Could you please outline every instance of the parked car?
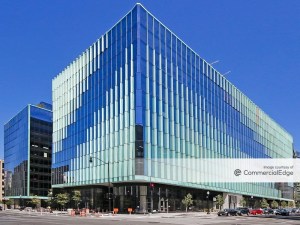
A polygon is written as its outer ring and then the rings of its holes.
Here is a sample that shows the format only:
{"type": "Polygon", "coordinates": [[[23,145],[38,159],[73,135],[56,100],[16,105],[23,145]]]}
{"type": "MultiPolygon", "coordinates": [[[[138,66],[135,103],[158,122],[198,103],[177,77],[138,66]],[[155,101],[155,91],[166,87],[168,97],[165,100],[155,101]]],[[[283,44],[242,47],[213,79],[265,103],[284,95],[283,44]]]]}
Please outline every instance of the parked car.
{"type": "Polygon", "coordinates": [[[244,215],[249,215],[250,211],[249,208],[243,207],[238,207],[237,209],[236,207],[237,213],[237,214],[241,216],[244,215]]]}
{"type": "Polygon", "coordinates": [[[237,210],[233,209],[225,209],[223,210],[222,210],[218,212],[218,216],[237,216],[237,210]]]}
{"type": "Polygon", "coordinates": [[[0,206],[0,211],[2,211],[2,206],[0,206]]]}
{"type": "Polygon", "coordinates": [[[292,208],[284,208],[290,213],[292,213],[292,208]]]}
{"type": "Polygon", "coordinates": [[[279,210],[277,209],[273,209],[274,214],[279,210]]]}
{"type": "Polygon", "coordinates": [[[293,208],[292,212],[295,213],[300,213],[300,208],[293,208]]]}
{"type": "Polygon", "coordinates": [[[250,210],[250,214],[255,215],[262,215],[263,214],[263,210],[259,208],[260,209],[254,209],[250,210]]]}
{"type": "Polygon", "coordinates": [[[263,211],[264,214],[274,214],[274,210],[270,208],[264,208],[263,211]]]}
{"type": "Polygon", "coordinates": [[[290,214],[288,210],[284,209],[278,209],[275,214],[276,215],[289,216],[289,214],[290,214]]]}

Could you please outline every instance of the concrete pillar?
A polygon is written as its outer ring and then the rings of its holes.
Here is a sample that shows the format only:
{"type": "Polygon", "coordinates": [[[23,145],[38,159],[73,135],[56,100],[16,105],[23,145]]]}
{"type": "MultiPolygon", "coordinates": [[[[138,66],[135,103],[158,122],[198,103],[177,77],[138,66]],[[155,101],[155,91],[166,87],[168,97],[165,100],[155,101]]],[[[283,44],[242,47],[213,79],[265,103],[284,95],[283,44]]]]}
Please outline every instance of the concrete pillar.
{"type": "Polygon", "coordinates": [[[124,205],[124,195],[120,195],[120,210],[125,212],[124,205]]]}
{"type": "Polygon", "coordinates": [[[239,203],[243,196],[238,194],[230,193],[223,193],[224,202],[223,207],[224,208],[234,208],[241,207],[241,205],[239,203]]]}
{"type": "Polygon", "coordinates": [[[236,195],[237,197],[237,206],[235,207],[242,207],[244,206],[240,205],[240,202],[243,197],[242,195],[236,195]]]}
{"type": "Polygon", "coordinates": [[[147,187],[145,186],[141,186],[139,187],[140,191],[140,209],[142,212],[146,212],[147,210],[147,187]]]}
{"type": "Polygon", "coordinates": [[[120,211],[125,212],[124,205],[124,187],[119,187],[119,194],[118,192],[119,196],[120,201],[119,199],[120,203],[119,201],[120,207],[120,211]]]}
{"type": "Polygon", "coordinates": [[[222,207],[224,209],[225,208],[229,208],[229,197],[228,193],[223,193],[224,203],[222,207]]]}

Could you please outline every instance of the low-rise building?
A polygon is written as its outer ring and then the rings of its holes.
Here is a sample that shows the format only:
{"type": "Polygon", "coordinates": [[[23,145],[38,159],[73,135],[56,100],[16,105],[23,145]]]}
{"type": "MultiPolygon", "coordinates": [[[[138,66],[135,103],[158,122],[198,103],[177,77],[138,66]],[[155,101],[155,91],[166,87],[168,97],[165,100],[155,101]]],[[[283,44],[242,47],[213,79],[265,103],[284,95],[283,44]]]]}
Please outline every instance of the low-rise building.
{"type": "Polygon", "coordinates": [[[43,102],[36,105],[28,105],[4,125],[4,149],[5,171],[5,197],[14,201],[14,206],[25,206],[27,202],[35,196],[35,198],[43,199],[47,199],[48,190],[51,188],[51,170],[52,148],[52,105],[43,102]]]}
{"type": "Polygon", "coordinates": [[[0,202],[1,202],[4,196],[4,160],[1,160],[0,158],[0,202]]]}

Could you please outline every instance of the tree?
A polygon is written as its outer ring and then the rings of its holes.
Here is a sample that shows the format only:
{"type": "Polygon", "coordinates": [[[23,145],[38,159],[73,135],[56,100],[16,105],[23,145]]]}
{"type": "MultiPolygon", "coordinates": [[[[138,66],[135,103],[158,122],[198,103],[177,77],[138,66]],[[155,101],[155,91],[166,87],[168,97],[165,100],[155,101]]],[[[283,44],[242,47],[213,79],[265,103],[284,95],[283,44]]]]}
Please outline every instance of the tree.
{"type": "Polygon", "coordinates": [[[271,202],[271,207],[274,208],[278,208],[278,202],[274,200],[271,202]]]}
{"type": "Polygon", "coordinates": [[[240,205],[244,207],[245,207],[247,203],[245,198],[242,197],[239,202],[240,205]]]}
{"type": "Polygon", "coordinates": [[[186,213],[187,211],[189,206],[193,204],[192,196],[189,192],[184,198],[182,201],[182,202],[186,209],[186,213]]]}
{"type": "Polygon", "coordinates": [[[268,208],[269,206],[269,204],[266,199],[263,198],[261,202],[261,207],[264,208],[268,208]]]}
{"type": "Polygon", "coordinates": [[[298,202],[295,202],[296,207],[299,208],[300,206],[300,202],[296,201],[298,202]]]}
{"type": "Polygon", "coordinates": [[[257,200],[256,200],[254,204],[254,208],[260,208],[261,206],[261,202],[257,200]]]}
{"type": "Polygon", "coordinates": [[[60,193],[55,196],[57,204],[61,206],[61,209],[63,209],[65,205],[69,202],[69,194],[65,193],[60,193]]]}
{"type": "Polygon", "coordinates": [[[81,192],[78,190],[74,190],[73,193],[72,200],[74,201],[75,205],[75,207],[79,208],[79,204],[81,200],[81,192]]]}
{"type": "Polygon", "coordinates": [[[9,209],[11,206],[11,205],[15,204],[14,203],[12,199],[8,199],[10,200],[6,200],[5,203],[9,209]]]}
{"type": "Polygon", "coordinates": [[[282,208],[285,208],[287,206],[287,202],[285,201],[281,201],[280,204],[282,208]]]}
{"type": "Polygon", "coordinates": [[[225,202],[223,196],[219,194],[220,195],[218,195],[214,198],[216,198],[216,203],[219,209],[220,210],[224,203],[225,202]]]}
{"type": "Polygon", "coordinates": [[[40,205],[41,200],[37,198],[37,195],[35,195],[31,200],[30,202],[33,206],[35,209],[39,203],[40,205]]]}
{"type": "Polygon", "coordinates": [[[289,201],[288,203],[288,207],[292,208],[293,206],[294,208],[294,202],[293,201],[289,201]]]}

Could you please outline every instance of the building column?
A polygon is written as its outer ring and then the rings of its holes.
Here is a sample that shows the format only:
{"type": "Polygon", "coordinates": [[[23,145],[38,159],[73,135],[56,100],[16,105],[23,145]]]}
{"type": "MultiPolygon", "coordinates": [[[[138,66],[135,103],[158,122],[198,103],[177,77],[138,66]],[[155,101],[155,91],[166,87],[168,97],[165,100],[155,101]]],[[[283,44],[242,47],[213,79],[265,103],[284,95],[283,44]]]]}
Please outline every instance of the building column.
{"type": "Polygon", "coordinates": [[[120,210],[121,212],[125,212],[124,205],[124,187],[119,187],[118,190],[119,200],[119,204],[120,210]]]}
{"type": "Polygon", "coordinates": [[[222,207],[224,209],[225,208],[229,208],[229,197],[228,193],[223,193],[224,203],[222,207]]]}
{"type": "Polygon", "coordinates": [[[147,212],[147,187],[145,186],[141,186],[139,187],[140,191],[140,210],[143,212],[147,212]]]}
{"type": "Polygon", "coordinates": [[[223,193],[224,202],[223,207],[224,208],[235,208],[240,206],[240,204],[239,203],[243,196],[238,194],[228,193],[223,193]]]}

